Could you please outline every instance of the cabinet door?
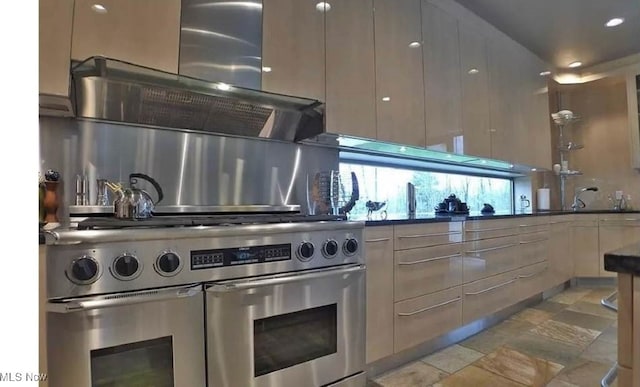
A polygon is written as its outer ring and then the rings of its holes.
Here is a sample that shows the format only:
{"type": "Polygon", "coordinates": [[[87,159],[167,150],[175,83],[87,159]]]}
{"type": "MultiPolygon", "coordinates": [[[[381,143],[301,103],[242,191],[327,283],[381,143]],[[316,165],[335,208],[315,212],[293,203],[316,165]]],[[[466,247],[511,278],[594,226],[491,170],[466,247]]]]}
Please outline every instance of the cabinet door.
{"type": "Polygon", "coordinates": [[[577,226],[572,227],[571,246],[575,268],[575,277],[599,277],[599,257],[600,259],[598,244],[598,226],[590,227],[577,226]]]}
{"type": "Polygon", "coordinates": [[[262,58],[263,69],[270,68],[269,72],[263,71],[262,82],[262,90],[283,94],[312,98],[325,101],[325,12],[316,8],[317,1],[305,0],[263,0],[263,35],[262,58]]]}
{"type": "Polygon", "coordinates": [[[571,242],[570,244],[571,232],[570,221],[556,220],[550,222],[549,258],[552,286],[565,282],[573,277],[573,262],[571,252],[571,242]]]}
{"type": "Polygon", "coordinates": [[[631,163],[633,168],[640,169],[640,74],[628,74],[626,77],[627,103],[629,126],[629,138],[631,150],[631,163]]]}
{"type": "Polygon", "coordinates": [[[551,168],[551,131],[548,101],[547,77],[540,76],[540,72],[546,70],[546,65],[533,54],[521,50],[520,80],[521,100],[524,122],[517,134],[519,141],[519,152],[514,162],[544,168],[551,168]]]}
{"type": "Polygon", "coordinates": [[[459,153],[463,153],[462,145],[461,100],[460,60],[458,32],[458,23],[456,19],[425,0],[422,0],[422,36],[424,43],[423,51],[424,57],[425,106],[426,128],[426,147],[436,150],[459,153]]]}
{"type": "Polygon", "coordinates": [[[68,96],[69,90],[70,59],[73,12],[73,0],[39,0],[39,94],[46,94],[64,96],[68,96]]]}
{"type": "Polygon", "coordinates": [[[75,0],[71,57],[76,60],[83,60],[91,56],[100,55],[174,73],[178,72],[181,0],[138,0],[134,1],[104,0],[100,2],[106,11],[96,12],[95,8],[96,2],[92,0],[75,0]]]}
{"type": "Polygon", "coordinates": [[[330,12],[326,12],[326,128],[328,132],[345,134],[372,139],[376,139],[375,112],[375,75],[373,9],[373,0],[345,0],[332,3],[330,12]]]}
{"type": "Polygon", "coordinates": [[[487,62],[487,52],[486,39],[478,32],[470,29],[459,23],[460,45],[460,58],[461,62],[460,71],[462,94],[462,105],[463,153],[476,156],[491,158],[491,136],[489,132],[489,78],[487,62]]]}
{"type": "Polygon", "coordinates": [[[374,11],[376,66],[377,136],[379,140],[425,147],[425,114],[421,35],[421,19],[420,0],[374,0],[374,11]]]}
{"type": "Polygon", "coordinates": [[[367,269],[366,274],[367,299],[366,304],[367,323],[366,330],[366,362],[369,363],[393,354],[393,323],[394,319],[393,274],[394,263],[393,256],[393,227],[375,227],[365,229],[365,245],[367,269]]]}

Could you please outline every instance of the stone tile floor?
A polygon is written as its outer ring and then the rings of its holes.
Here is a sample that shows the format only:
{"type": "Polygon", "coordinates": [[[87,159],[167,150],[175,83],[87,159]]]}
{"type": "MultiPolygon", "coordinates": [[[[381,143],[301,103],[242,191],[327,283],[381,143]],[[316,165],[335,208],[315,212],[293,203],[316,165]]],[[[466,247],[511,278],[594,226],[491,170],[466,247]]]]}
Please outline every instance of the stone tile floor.
{"type": "Polygon", "coordinates": [[[600,300],[613,292],[614,287],[574,287],[517,314],[495,326],[452,346],[382,375],[368,384],[372,387],[485,387],[518,387],[527,386],[580,387],[599,386],[601,379],[616,360],[617,354],[617,333],[616,314],[600,306],[600,300]]]}

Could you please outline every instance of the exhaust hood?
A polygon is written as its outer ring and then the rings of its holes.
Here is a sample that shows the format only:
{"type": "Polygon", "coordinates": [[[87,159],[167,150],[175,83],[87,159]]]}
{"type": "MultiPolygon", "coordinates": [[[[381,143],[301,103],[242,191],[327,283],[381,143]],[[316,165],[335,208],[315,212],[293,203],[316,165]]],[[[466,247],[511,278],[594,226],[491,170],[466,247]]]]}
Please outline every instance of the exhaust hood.
{"type": "Polygon", "coordinates": [[[325,107],[320,101],[248,89],[217,82],[210,82],[182,75],[169,73],[113,59],[96,56],[79,63],[74,63],[71,70],[72,86],[71,100],[76,117],[120,122],[135,125],[144,125],[187,130],[195,130],[235,136],[258,137],[290,141],[298,141],[313,137],[324,132],[323,112],[325,107]]]}

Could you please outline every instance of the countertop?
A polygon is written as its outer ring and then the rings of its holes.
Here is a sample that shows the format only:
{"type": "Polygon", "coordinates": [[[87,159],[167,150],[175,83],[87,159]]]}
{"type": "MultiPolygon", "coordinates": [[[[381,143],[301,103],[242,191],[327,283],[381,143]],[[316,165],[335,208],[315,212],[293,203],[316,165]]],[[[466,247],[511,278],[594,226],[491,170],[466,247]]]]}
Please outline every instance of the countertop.
{"type": "MultiPolygon", "coordinates": [[[[472,212],[468,215],[437,215],[433,214],[423,215],[418,215],[414,218],[409,218],[405,216],[401,217],[395,217],[389,216],[386,220],[349,219],[352,220],[365,220],[365,226],[377,226],[426,223],[461,221],[496,219],[519,217],[546,216],[563,215],[598,214],[638,214],[640,211],[624,211],[624,212],[609,210],[585,210],[581,211],[545,211],[521,214],[507,213],[483,214],[476,212],[472,212]]],[[[379,216],[377,213],[374,217],[379,216]]]]}
{"type": "Polygon", "coordinates": [[[640,276],[640,243],[635,243],[604,254],[604,267],[606,271],[631,274],[635,276],[640,276]]]}

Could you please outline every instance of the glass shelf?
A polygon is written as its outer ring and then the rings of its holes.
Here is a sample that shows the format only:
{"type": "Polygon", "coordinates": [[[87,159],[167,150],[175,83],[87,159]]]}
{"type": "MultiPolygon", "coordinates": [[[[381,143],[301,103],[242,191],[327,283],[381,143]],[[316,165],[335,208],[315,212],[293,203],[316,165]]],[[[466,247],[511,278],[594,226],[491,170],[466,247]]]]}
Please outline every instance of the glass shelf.
{"type": "Polygon", "coordinates": [[[575,170],[571,170],[567,171],[560,171],[559,174],[561,176],[576,176],[583,175],[583,172],[575,170]]]}
{"type": "Polygon", "coordinates": [[[565,145],[561,145],[556,148],[559,150],[565,152],[579,150],[584,148],[584,145],[580,144],[568,143],[570,144],[565,145]]]}
{"type": "Polygon", "coordinates": [[[575,116],[569,118],[567,117],[563,117],[553,118],[554,121],[557,126],[560,126],[565,127],[570,125],[581,120],[581,116],[577,116],[573,115],[575,116]]]}

